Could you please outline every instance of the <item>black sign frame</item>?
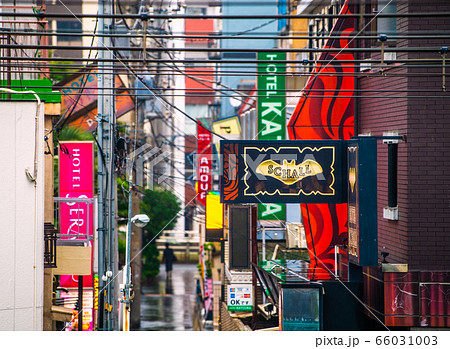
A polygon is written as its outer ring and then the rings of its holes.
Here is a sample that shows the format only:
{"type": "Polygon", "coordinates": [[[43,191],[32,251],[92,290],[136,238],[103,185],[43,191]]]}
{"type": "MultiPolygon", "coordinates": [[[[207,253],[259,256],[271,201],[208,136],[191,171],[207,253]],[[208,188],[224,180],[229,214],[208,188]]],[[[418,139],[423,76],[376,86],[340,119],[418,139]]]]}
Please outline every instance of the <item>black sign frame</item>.
{"type": "Polygon", "coordinates": [[[230,204],[247,203],[342,203],[346,202],[346,165],[344,141],[334,140],[317,140],[313,141],[289,140],[278,141],[264,140],[253,141],[221,140],[222,165],[221,172],[221,202],[230,204]]]}
{"type": "Polygon", "coordinates": [[[347,142],[348,164],[347,170],[348,192],[348,253],[349,261],[360,266],[378,266],[377,233],[377,139],[374,137],[359,137],[347,142]]]}

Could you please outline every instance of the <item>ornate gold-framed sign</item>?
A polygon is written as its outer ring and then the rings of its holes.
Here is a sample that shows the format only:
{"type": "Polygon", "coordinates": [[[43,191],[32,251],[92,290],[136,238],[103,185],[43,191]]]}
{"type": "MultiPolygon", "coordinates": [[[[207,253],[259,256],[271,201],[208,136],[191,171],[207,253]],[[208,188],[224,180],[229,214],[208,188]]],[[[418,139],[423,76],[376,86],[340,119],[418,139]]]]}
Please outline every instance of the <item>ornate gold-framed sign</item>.
{"type": "Polygon", "coordinates": [[[343,190],[343,172],[345,165],[343,158],[343,146],[342,141],[333,141],[221,141],[222,165],[221,198],[222,202],[227,203],[290,203],[294,202],[303,203],[336,203],[345,202],[346,186],[343,190]]]}

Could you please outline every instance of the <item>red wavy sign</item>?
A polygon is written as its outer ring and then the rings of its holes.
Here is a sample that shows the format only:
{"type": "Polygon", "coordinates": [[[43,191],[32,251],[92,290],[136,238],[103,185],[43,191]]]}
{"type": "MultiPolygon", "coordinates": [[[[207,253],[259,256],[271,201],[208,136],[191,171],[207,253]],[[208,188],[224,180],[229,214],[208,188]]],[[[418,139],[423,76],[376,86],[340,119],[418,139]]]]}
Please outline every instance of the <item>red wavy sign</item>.
{"type": "MultiPolygon", "coordinates": [[[[327,139],[348,139],[354,135],[354,99],[355,77],[354,54],[346,49],[353,48],[352,36],[355,32],[355,21],[353,17],[338,19],[330,34],[335,38],[330,38],[324,48],[342,49],[338,52],[322,52],[318,64],[308,81],[288,125],[290,139],[310,140],[327,139]]],[[[333,278],[335,261],[334,245],[342,245],[343,239],[347,237],[347,204],[301,204],[302,217],[305,227],[311,264],[310,279],[324,279],[333,278]]],[[[347,0],[339,15],[355,13],[347,0]]]]}

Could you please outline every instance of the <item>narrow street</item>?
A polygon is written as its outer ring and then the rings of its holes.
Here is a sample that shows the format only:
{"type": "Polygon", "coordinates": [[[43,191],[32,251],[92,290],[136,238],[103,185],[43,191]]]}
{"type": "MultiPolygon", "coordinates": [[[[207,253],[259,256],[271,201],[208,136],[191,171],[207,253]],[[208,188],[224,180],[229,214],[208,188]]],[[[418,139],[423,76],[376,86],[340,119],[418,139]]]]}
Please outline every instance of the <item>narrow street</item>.
{"type": "Polygon", "coordinates": [[[84,346],[84,336],[92,347],[129,347],[138,336],[139,344],[194,348],[207,343],[217,348],[293,345],[319,349],[341,346],[363,349],[395,346],[450,348],[450,0],[0,0],[0,103],[1,117],[0,159],[3,184],[0,188],[0,274],[3,288],[0,303],[0,333],[18,331],[11,342],[21,345],[24,331],[39,333],[29,346],[84,346]],[[49,332],[80,332],[76,340],[47,337],[49,332]]]}
{"type": "Polygon", "coordinates": [[[197,312],[195,311],[196,285],[195,275],[198,274],[196,265],[192,264],[175,264],[172,274],[171,280],[166,278],[165,266],[161,264],[161,270],[154,285],[143,287],[141,298],[141,331],[190,331],[199,330],[197,312]]]}

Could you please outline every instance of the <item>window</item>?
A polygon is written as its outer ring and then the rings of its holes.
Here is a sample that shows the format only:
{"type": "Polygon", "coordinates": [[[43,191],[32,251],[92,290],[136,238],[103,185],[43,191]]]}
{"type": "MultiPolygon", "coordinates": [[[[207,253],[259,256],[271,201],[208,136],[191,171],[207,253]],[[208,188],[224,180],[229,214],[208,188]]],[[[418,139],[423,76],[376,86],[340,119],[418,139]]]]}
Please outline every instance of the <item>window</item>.
{"type": "MultiPolygon", "coordinates": [[[[386,18],[377,18],[377,35],[384,34],[391,38],[396,36],[396,27],[397,21],[396,17],[388,17],[386,18]]],[[[397,5],[395,0],[390,1],[388,0],[377,0],[377,8],[378,14],[381,10],[383,14],[395,14],[397,11],[397,5]]]]}
{"type": "MultiPolygon", "coordinates": [[[[397,17],[378,17],[374,20],[370,17],[366,19],[366,31],[369,31],[368,35],[371,35],[377,37],[381,34],[385,34],[391,39],[396,36],[397,17]]],[[[367,14],[375,14],[379,13],[388,14],[395,14],[397,11],[397,7],[396,0],[371,0],[366,6],[365,10],[367,14]]],[[[379,42],[378,38],[371,39],[371,45],[374,46],[379,42]]]]}
{"type": "Polygon", "coordinates": [[[66,34],[82,34],[82,24],[78,21],[58,21],[57,23],[57,27],[58,41],[81,41],[81,36],[77,35],[63,35],[66,34]]]}
{"type": "Polygon", "coordinates": [[[196,7],[186,7],[185,14],[190,15],[206,15],[206,8],[196,7]]]}

